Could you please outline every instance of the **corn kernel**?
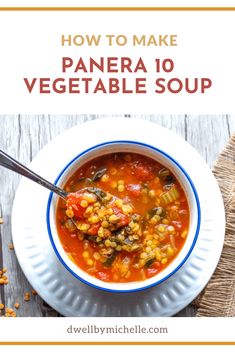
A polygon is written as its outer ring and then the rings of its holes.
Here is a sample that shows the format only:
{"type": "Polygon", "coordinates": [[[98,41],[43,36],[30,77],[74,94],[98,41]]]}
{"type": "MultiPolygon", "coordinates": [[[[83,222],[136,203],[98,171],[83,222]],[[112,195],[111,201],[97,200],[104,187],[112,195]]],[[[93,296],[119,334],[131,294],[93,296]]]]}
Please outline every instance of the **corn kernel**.
{"type": "Polygon", "coordinates": [[[72,208],[68,208],[65,212],[67,216],[67,217],[72,218],[74,216],[74,212],[73,212],[72,208]]]}
{"type": "Polygon", "coordinates": [[[174,251],[172,247],[168,247],[167,250],[167,254],[168,256],[172,256],[174,253],[174,251]]]}
{"type": "Polygon", "coordinates": [[[109,222],[105,220],[105,221],[102,222],[101,225],[103,228],[108,228],[109,226],[109,222]]]}
{"type": "Polygon", "coordinates": [[[137,223],[136,222],[132,228],[132,230],[134,233],[138,232],[139,228],[139,224],[137,223]]]}
{"type": "Polygon", "coordinates": [[[158,231],[162,233],[163,232],[165,231],[165,227],[161,225],[158,227],[158,231]]]}
{"type": "Polygon", "coordinates": [[[150,249],[152,248],[148,246],[149,247],[146,247],[145,251],[147,252],[145,253],[150,253],[152,249],[150,249]]]}
{"type": "Polygon", "coordinates": [[[96,259],[94,260],[99,260],[101,256],[100,255],[98,252],[94,252],[93,257],[96,259]]]}
{"type": "Polygon", "coordinates": [[[108,238],[106,241],[105,239],[105,245],[106,247],[110,247],[111,246],[111,242],[108,238]]]}
{"type": "Polygon", "coordinates": [[[113,214],[113,209],[112,208],[109,208],[106,210],[106,214],[111,215],[113,214]]]}
{"type": "Polygon", "coordinates": [[[122,208],[123,204],[123,201],[121,199],[117,199],[116,201],[115,199],[115,204],[118,208],[122,208]]]}
{"type": "Polygon", "coordinates": [[[150,198],[154,198],[156,195],[154,190],[150,190],[149,192],[149,196],[150,198]]]}
{"type": "Polygon", "coordinates": [[[93,206],[88,206],[85,211],[84,213],[84,217],[88,217],[92,214],[93,210],[93,206]]]}
{"type": "Polygon", "coordinates": [[[143,267],[145,264],[145,260],[141,259],[140,261],[139,259],[139,267],[143,267]]]}
{"type": "Polygon", "coordinates": [[[155,215],[150,219],[149,223],[154,225],[158,223],[160,219],[160,216],[159,215],[155,215]]]}
{"type": "Polygon", "coordinates": [[[96,202],[97,198],[96,195],[89,193],[85,193],[83,196],[84,200],[86,200],[89,204],[92,203],[96,202]]]}
{"type": "Polygon", "coordinates": [[[82,254],[82,257],[85,259],[89,257],[89,255],[88,251],[84,251],[82,254]]]}
{"type": "Polygon", "coordinates": [[[109,175],[105,174],[101,177],[101,182],[107,182],[109,179],[109,175]]]}
{"type": "Polygon", "coordinates": [[[101,206],[99,202],[95,202],[94,205],[94,207],[99,208],[101,207],[99,206],[101,206]]]}
{"type": "Polygon", "coordinates": [[[124,185],[124,180],[118,180],[118,185],[124,185]]]}
{"type": "Polygon", "coordinates": [[[87,261],[87,265],[92,266],[94,262],[92,262],[94,261],[90,259],[87,261]]]}
{"type": "Polygon", "coordinates": [[[118,185],[118,192],[123,192],[125,189],[124,185],[118,185]]]}
{"type": "Polygon", "coordinates": [[[83,200],[80,202],[80,206],[84,208],[85,208],[89,205],[88,204],[87,200],[83,200]]]}
{"type": "Polygon", "coordinates": [[[98,236],[101,238],[105,237],[104,236],[104,228],[101,226],[98,231],[98,236]]]}
{"type": "Polygon", "coordinates": [[[122,207],[122,211],[125,213],[131,213],[133,210],[131,206],[129,205],[125,205],[122,207]]]}
{"type": "Polygon", "coordinates": [[[188,233],[187,229],[186,231],[185,229],[181,234],[182,239],[183,238],[187,238],[186,237],[188,233]]]}
{"type": "Polygon", "coordinates": [[[161,252],[158,250],[156,250],[155,253],[156,259],[159,261],[161,261],[162,257],[161,252]]]}
{"type": "Polygon", "coordinates": [[[90,223],[95,224],[99,222],[99,217],[95,215],[93,216],[91,216],[88,220],[90,223]]]}
{"type": "Polygon", "coordinates": [[[86,231],[90,228],[90,225],[85,223],[81,223],[83,224],[79,224],[78,229],[85,232],[86,231]]]}
{"type": "Polygon", "coordinates": [[[115,224],[116,222],[117,224],[120,219],[119,217],[113,214],[113,216],[112,214],[109,218],[109,222],[112,223],[114,223],[115,224]]]}
{"type": "Polygon", "coordinates": [[[166,257],[161,260],[161,264],[163,264],[163,265],[167,263],[168,261],[168,259],[166,257]]]}

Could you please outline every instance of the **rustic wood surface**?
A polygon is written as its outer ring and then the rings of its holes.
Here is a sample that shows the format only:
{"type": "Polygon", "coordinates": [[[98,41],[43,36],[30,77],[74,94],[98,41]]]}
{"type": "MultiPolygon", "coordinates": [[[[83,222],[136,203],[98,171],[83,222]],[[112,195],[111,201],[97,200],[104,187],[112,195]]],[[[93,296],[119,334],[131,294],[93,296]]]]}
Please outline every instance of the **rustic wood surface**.
{"type": "MultiPolygon", "coordinates": [[[[6,306],[12,308],[15,302],[20,302],[20,307],[17,312],[17,316],[26,317],[36,317],[61,316],[48,306],[38,295],[34,296],[31,293],[31,300],[28,302],[24,302],[24,296],[25,292],[31,292],[32,288],[25,277],[17,261],[14,250],[9,250],[8,246],[12,243],[11,230],[11,213],[15,191],[21,177],[12,172],[0,167],[0,217],[3,217],[4,222],[0,227],[0,269],[6,267],[9,280],[9,284],[5,285],[0,285],[0,302],[6,306]]],[[[102,115],[68,115],[64,116],[42,115],[20,115],[16,116],[4,115],[0,115],[0,148],[18,160],[25,164],[29,163],[41,148],[62,131],[84,121],[102,118],[102,115]]],[[[231,135],[235,130],[235,116],[221,115],[214,116],[168,115],[149,115],[145,116],[138,116],[144,119],[153,121],[170,129],[176,132],[194,146],[204,158],[211,168],[215,161],[231,135]]],[[[196,310],[194,306],[190,305],[176,315],[179,316],[195,316],[196,310]]],[[[126,115],[127,119],[131,115],[126,115]]]]}

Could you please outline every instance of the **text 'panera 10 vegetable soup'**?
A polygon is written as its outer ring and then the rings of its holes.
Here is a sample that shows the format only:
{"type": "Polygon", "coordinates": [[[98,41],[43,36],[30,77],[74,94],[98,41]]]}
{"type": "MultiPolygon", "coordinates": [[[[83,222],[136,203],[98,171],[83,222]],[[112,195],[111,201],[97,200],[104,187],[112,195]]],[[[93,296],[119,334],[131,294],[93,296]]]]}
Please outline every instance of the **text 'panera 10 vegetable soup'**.
{"type": "Polygon", "coordinates": [[[57,226],[59,237],[64,249],[70,258],[77,266],[91,275],[103,281],[121,283],[125,282],[142,281],[159,273],[178,255],[187,237],[189,225],[189,209],[186,197],[184,192],[175,176],[166,168],[154,160],[138,154],[130,153],[115,153],[96,158],[80,167],[66,183],[65,189],[69,194],[66,201],[59,199],[56,214],[57,226]]]}

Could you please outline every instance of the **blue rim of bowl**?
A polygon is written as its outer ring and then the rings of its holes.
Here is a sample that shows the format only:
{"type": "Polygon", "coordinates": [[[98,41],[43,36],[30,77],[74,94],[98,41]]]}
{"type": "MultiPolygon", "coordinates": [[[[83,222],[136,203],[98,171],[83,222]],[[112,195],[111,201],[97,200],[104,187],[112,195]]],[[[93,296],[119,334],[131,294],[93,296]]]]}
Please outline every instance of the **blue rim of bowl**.
{"type": "MultiPolygon", "coordinates": [[[[60,255],[54,242],[51,230],[50,221],[50,211],[53,194],[53,192],[50,193],[47,205],[46,216],[47,228],[50,240],[53,248],[59,260],[63,265],[74,277],[78,279],[82,282],[94,288],[108,292],[117,293],[129,293],[136,292],[148,289],[161,283],[165,281],[180,269],[186,261],[190,255],[197,241],[200,229],[201,219],[201,210],[199,198],[195,187],[190,177],[183,167],[174,159],[170,155],[163,151],[153,146],[141,142],[125,140],[118,140],[116,141],[111,141],[98,144],[87,149],[82,152],[72,159],[64,168],[60,173],[56,179],[54,183],[56,185],[65,171],[79,158],[87,153],[100,147],[116,144],[124,143],[132,145],[137,145],[151,149],[161,154],[175,164],[181,171],[184,175],[188,181],[193,191],[196,203],[197,209],[197,225],[195,235],[191,246],[188,252],[184,258],[178,266],[165,277],[149,285],[133,289],[111,289],[96,285],[87,281],[75,273],[64,261],[60,255]]],[[[139,282],[140,284],[143,282],[139,282]]]]}

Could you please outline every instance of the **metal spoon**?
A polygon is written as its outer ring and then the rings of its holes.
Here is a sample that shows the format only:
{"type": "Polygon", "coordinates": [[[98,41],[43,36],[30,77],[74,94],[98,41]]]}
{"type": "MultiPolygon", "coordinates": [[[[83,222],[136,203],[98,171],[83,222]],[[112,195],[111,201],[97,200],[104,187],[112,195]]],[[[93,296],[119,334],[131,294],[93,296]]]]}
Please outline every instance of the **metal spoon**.
{"type": "Polygon", "coordinates": [[[1,150],[0,151],[0,165],[17,173],[31,180],[48,189],[57,194],[65,200],[68,194],[68,193],[62,189],[49,182],[32,171],[26,167],[1,150]]]}

